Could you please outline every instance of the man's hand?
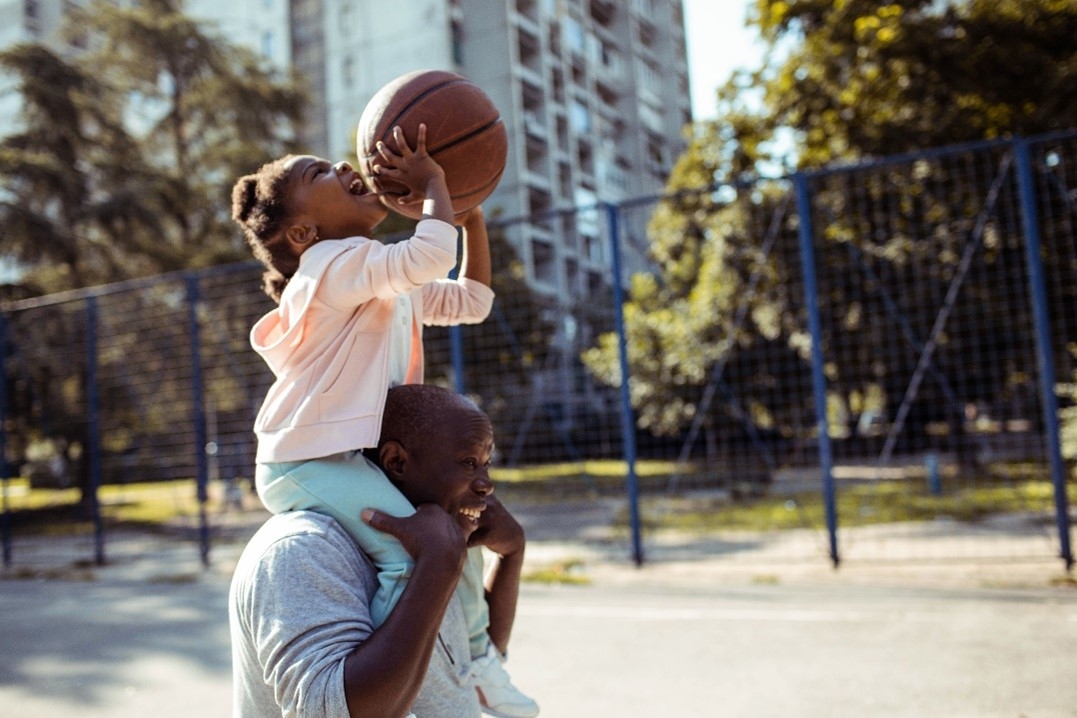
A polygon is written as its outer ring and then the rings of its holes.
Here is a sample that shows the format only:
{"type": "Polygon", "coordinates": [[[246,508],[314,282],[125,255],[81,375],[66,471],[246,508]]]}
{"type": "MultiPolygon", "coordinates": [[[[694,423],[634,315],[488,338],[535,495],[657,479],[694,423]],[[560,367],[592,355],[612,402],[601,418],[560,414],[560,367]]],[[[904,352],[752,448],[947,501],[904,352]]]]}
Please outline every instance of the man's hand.
{"type": "Polygon", "coordinates": [[[396,604],[383,623],[365,640],[357,643],[344,662],[344,684],[350,716],[377,717],[405,715],[419,693],[428,668],[446,608],[453,598],[467,555],[465,535],[455,519],[436,504],[422,504],[411,517],[397,517],[371,509],[364,509],[360,517],[371,526],[396,537],[415,559],[415,567],[396,604]]]}
{"type": "Polygon", "coordinates": [[[455,566],[458,574],[462,570],[466,560],[467,541],[457,521],[439,506],[432,504],[423,504],[417,507],[415,515],[405,517],[397,517],[371,509],[364,509],[361,516],[364,521],[374,528],[396,537],[416,562],[430,560],[447,566],[455,566]]]}
{"type": "Polygon", "coordinates": [[[499,556],[509,556],[521,552],[525,545],[525,534],[521,525],[492,493],[486,497],[487,505],[481,516],[478,528],[469,536],[468,546],[484,546],[499,556]]]}

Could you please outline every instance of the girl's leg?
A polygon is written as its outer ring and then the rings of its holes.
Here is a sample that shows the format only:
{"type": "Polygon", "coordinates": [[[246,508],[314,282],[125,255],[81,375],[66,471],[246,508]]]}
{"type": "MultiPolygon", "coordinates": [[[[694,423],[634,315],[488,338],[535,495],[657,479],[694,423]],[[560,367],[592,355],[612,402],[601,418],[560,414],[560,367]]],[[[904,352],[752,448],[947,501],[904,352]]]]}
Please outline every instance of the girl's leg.
{"type": "Polygon", "coordinates": [[[468,624],[471,657],[474,659],[485,655],[490,644],[489,636],[487,631],[489,624],[489,612],[485,597],[484,576],[484,561],[481,547],[469,548],[467,563],[461,576],[457,590],[468,624]]]}
{"type": "MultiPolygon", "coordinates": [[[[370,507],[399,517],[414,514],[413,507],[374,464],[359,452],[353,456],[349,452],[321,459],[303,462],[287,462],[259,465],[256,475],[256,489],[264,505],[273,513],[295,510],[310,510],[329,515],[339,522],[378,568],[379,588],[372,602],[371,613],[376,626],[380,625],[396,603],[411,572],[413,561],[401,544],[393,537],[370,527],[359,518],[362,509],[370,507]]],[[[488,634],[489,614],[485,598],[482,548],[469,549],[468,560],[456,590],[467,619],[472,657],[484,656],[490,643],[488,634]]]]}
{"type": "Polygon", "coordinates": [[[339,522],[377,567],[379,587],[371,602],[371,615],[376,627],[381,625],[399,598],[412,569],[413,560],[397,539],[366,524],[359,516],[364,508],[373,508],[394,516],[407,516],[414,513],[414,507],[392,484],[379,468],[359,452],[347,452],[311,461],[260,465],[256,478],[258,494],[267,508],[274,513],[295,510],[310,510],[329,515],[339,522]]]}

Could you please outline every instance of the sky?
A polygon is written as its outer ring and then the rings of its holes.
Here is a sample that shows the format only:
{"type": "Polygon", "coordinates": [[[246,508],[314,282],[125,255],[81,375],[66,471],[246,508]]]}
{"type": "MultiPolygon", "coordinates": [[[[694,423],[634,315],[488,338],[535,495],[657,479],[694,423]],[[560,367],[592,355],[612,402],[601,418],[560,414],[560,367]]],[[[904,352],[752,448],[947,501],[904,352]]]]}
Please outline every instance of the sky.
{"type": "Polygon", "coordinates": [[[762,56],[762,45],[754,31],[744,27],[749,0],[683,0],[687,38],[690,86],[694,118],[698,120],[712,118],[715,113],[715,89],[726,81],[733,70],[739,67],[756,67],[762,56]]]}

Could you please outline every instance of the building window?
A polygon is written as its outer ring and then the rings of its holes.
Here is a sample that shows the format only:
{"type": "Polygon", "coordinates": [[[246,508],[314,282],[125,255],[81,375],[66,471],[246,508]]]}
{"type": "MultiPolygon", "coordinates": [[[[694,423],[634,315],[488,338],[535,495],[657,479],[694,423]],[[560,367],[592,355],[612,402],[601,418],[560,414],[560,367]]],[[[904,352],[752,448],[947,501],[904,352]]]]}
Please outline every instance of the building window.
{"type": "MultiPolygon", "coordinates": [[[[72,33],[69,37],[68,44],[72,47],[78,49],[86,49],[88,42],[86,31],[80,28],[72,33]]],[[[80,9],[79,5],[73,0],[66,0],[63,4],[62,12],[65,21],[69,21],[71,17],[80,9]]]]}
{"type": "Polygon", "coordinates": [[[24,0],[23,15],[23,24],[26,30],[32,33],[36,33],[39,29],[39,3],[35,0],[24,0]]]}
{"type": "Polygon", "coordinates": [[[584,135],[590,134],[592,129],[590,112],[586,106],[578,100],[574,100],[569,108],[570,116],[571,129],[573,133],[584,135]]]}
{"type": "Polygon", "coordinates": [[[453,62],[459,65],[463,65],[464,59],[463,53],[464,37],[464,32],[461,23],[453,19],[451,26],[451,37],[453,62]]]}
{"type": "Polygon", "coordinates": [[[354,84],[354,62],[352,57],[349,55],[344,58],[342,65],[342,78],[343,84],[347,87],[352,87],[354,84]]]}
{"type": "Polygon", "coordinates": [[[344,2],[340,4],[339,21],[339,29],[342,36],[350,35],[352,31],[352,3],[348,2],[344,2]]]}
{"type": "Polygon", "coordinates": [[[570,51],[582,55],[585,51],[586,40],[584,31],[580,24],[573,18],[566,18],[563,26],[565,42],[570,51]]]}
{"type": "Polygon", "coordinates": [[[555,258],[556,254],[553,246],[545,242],[537,241],[532,242],[532,255],[535,279],[540,282],[547,284],[556,286],[557,282],[555,258]]]}

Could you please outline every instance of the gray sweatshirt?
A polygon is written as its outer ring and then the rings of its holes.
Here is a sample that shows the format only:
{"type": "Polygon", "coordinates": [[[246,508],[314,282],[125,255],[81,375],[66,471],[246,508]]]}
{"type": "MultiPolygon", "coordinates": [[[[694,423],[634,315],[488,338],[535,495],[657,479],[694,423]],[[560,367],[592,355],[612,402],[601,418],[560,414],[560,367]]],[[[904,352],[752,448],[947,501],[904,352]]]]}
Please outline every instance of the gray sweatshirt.
{"type": "MultiPolygon", "coordinates": [[[[229,608],[233,661],[233,718],[266,718],[271,716],[315,718],[347,718],[343,673],[345,656],[373,632],[368,606],[377,586],[375,567],[333,519],[313,512],[292,512],[272,516],[248,543],[237,565],[231,584],[229,608]]],[[[424,684],[412,709],[417,718],[478,718],[481,714],[476,693],[469,679],[470,663],[466,623],[458,600],[454,597],[445,615],[424,684]]]]}

